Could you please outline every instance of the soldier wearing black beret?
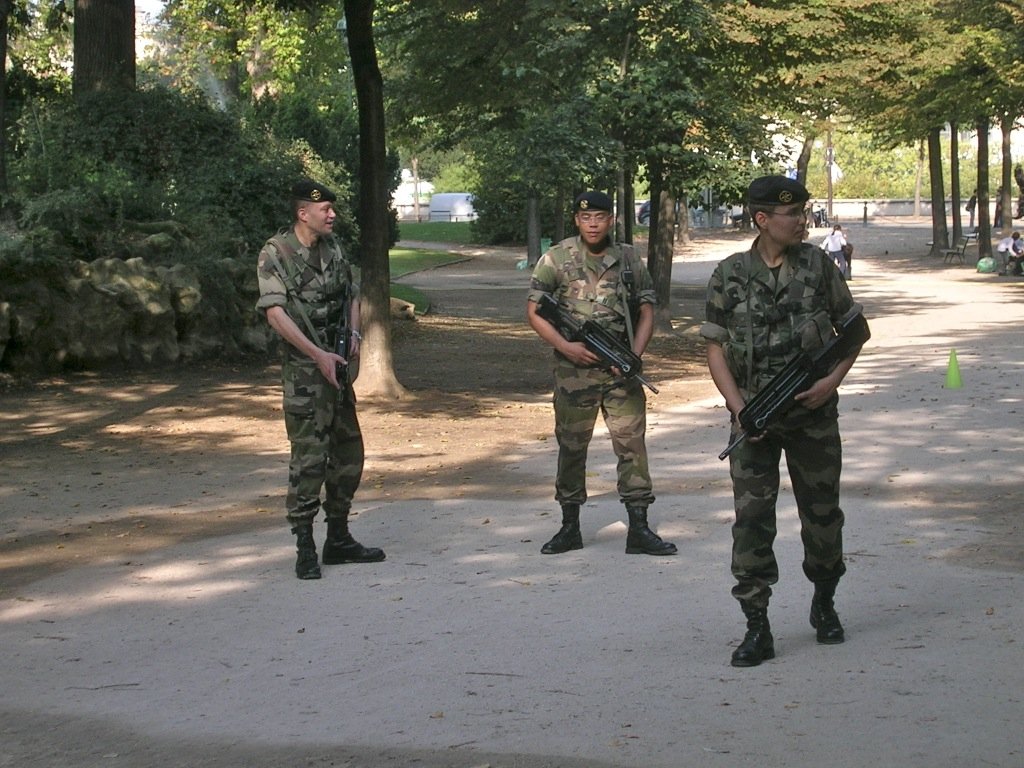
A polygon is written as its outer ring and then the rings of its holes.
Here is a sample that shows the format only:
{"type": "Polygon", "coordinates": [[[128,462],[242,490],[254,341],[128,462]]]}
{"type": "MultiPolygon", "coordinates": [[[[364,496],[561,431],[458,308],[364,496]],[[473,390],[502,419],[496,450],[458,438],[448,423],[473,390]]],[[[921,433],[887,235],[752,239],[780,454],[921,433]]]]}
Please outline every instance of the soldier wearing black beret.
{"type": "Polygon", "coordinates": [[[573,208],[578,235],[565,239],[543,254],[534,271],[527,300],[527,319],[536,333],[554,349],[555,433],[559,448],[555,482],[555,498],[562,510],[562,526],[540,551],[544,554],[561,554],[583,548],[579,509],[587,501],[586,472],[587,455],[598,413],[603,414],[617,460],[617,489],[629,519],[625,553],[662,556],[677,554],[676,545],[663,540],[648,526],[648,507],[654,500],[645,439],[646,421],[646,397],[639,381],[599,367],[599,359],[582,342],[566,340],[555,326],[537,312],[538,303],[550,296],[578,322],[592,320],[627,344],[637,356],[642,355],[653,334],[655,294],[649,271],[630,246],[613,243],[609,236],[614,224],[612,197],[600,191],[586,191],[575,198],[573,208]]]}
{"type": "Polygon", "coordinates": [[[760,177],[750,183],[747,194],[748,205],[761,208],[779,206],[786,206],[806,203],[809,198],[809,193],[803,185],[796,181],[784,176],[773,175],[760,177]]]}
{"type": "Polygon", "coordinates": [[[597,211],[612,212],[614,208],[614,204],[611,197],[605,193],[598,191],[589,191],[581,194],[574,200],[574,213],[578,213],[582,211],[597,211]]]}
{"type": "MultiPolygon", "coordinates": [[[[747,620],[747,633],[730,658],[733,666],[752,667],[776,656],[768,616],[768,603],[780,571],[773,550],[780,479],[779,464],[784,451],[796,501],[804,550],[803,571],[814,586],[809,615],[818,643],[841,644],[846,634],[833,604],[837,586],[845,571],[842,534],[845,517],[839,503],[841,444],[838,422],[838,387],[856,359],[858,349],[801,393],[783,418],[761,434],[742,441],[729,456],[735,508],[731,567],[736,583],[732,590],[747,620]]],[[[749,249],[730,256],[717,265],[707,287],[706,321],[700,331],[706,341],[708,368],[731,416],[731,439],[739,433],[737,416],[747,402],[768,385],[799,353],[815,351],[854,304],[844,278],[822,249],[805,242],[807,189],[795,180],[775,175],[753,179],[747,191],[748,210],[759,233],[749,249]]]]}
{"type": "Polygon", "coordinates": [[[296,538],[297,554],[295,573],[301,580],[322,578],[313,532],[314,521],[322,506],[328,529],[321,562],[327,564],[378,562],[386,558],[382,549],[362,546],[349,532],[348,519],[353,498],[361,480],[364,462],[364,445],[357,417],[351,375],[360,352],[360,301],[354,270],[333,234],[336,195],[323,185],[308,179],[296,183],[290,190],[294,223],[267,241],[258,258],[260,298],[256,306],[283,341],[282,381],[284,418],[291,449],[288,490],[285,502],[287,520],[296,538]],[[346,357],[337,354],[342,317],[348,318],[346,357]]]}

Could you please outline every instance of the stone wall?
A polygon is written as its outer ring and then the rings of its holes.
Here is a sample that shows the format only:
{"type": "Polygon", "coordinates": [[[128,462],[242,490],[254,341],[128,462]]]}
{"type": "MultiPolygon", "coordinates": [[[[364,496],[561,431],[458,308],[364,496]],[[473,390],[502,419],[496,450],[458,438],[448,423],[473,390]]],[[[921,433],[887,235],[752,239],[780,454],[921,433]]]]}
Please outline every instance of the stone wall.
{"type": "Polygon", "coordinates": [[[107,258],[88,263],[79,260],[57,269],[40,270],[22,269],[0,281],[0,369],[18,373],[53,372],[65,369],[89,369],[169,363],[241,353],[266,351],[270,340],[269,329],[253,308],[258,296],[256,274],[251,259],[222,259],[210,265],[202,277],[189,265],[157,266],[139,257],[126,260],[107,258]]]}

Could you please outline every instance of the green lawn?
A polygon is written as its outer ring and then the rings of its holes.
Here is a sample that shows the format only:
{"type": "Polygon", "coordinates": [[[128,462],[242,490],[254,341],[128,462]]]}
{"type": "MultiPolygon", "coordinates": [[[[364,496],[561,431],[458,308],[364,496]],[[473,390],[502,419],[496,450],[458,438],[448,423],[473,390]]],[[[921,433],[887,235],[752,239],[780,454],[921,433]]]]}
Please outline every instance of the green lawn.
{"type": "Polygon", "coordinates": [[[399,248],[392,248],[389,254],[390,272],[392,279],[414,272],[432,268],[464,259],[465,257],[460,255],[442,251],[399,248]]]}
{"type": "Polygon", "coordinates": [[[407,222],[403,221],[398,223],[400,240],[409,240],[444,243],[474,244],[471,231],[471,222],[407,222]]]}
{"type": "MultiPolygon", "coordinates": [[[[414,272],[440,266],[462,260],[462,256],[444,251],[394,248],[389,253],[390,272],[392,279],[414,272]]],[[[418,315],[429,311],[430,303],[426,295],[413,287],[402,284],[391,283],[390,290],[390,296],[415,304],[418,315]]]]}

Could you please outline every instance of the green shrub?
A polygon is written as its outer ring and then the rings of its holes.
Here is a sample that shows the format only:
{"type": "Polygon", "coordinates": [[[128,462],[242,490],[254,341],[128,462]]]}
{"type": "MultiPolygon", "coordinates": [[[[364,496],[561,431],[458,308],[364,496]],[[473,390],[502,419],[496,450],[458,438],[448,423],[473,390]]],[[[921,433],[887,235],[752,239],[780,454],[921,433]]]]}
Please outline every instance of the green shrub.
{"type": "Polygon", "coordinates": [[[209,106],[204,100],[158,87],[128,95],[93,94],[74,102],[69,99],[44,104],[20,125],[19,152],[12,162],[12,198],[8,206],[25,230],[44,227],[56,233],[56,245],[66,257],[86,259],[130,254],[137,222],[174,221],[188,235],[181,248],[194,247],[205,259],[255,254],[268,236],[289,223],[288,191],[296,179],[309,174],[338,192],[340,214],[336,229],[350,251],[358,236],[351,205],[351,178],[344,168],[323,160],[306,141],[282,141],[250,123],[209,106]]]}

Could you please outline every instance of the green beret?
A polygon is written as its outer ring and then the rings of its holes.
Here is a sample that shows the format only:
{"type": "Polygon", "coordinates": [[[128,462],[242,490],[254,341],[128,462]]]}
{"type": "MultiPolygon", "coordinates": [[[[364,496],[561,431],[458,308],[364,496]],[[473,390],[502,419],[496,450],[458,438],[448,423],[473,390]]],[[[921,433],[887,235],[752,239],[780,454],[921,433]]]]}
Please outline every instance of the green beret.
{"type": "Polygon", "coordinates": [[[797,181],[781,175],[773,175],[760,177],[752,181],[749,186],[747,194],[748,204],[752,206],[769,206],[799,204],[805,203],[810,197],[809,193],[805,187],[797,181]]]}
{"type": "Polygon", "coordinates": [[[614,206],[613,201],[607,194],[597,191],[589,191],[581,194],[575,199],[574,206],[574,212],[588,210],[612,212],[614,206]]]}
{"type": "Polygon", "coordinates": [[[303,180],[294,185],[292,189],[292,196],[295,200],[299,200],[313,202],[333,202],[337,199],[335,194],[330,190],[324,186],[310,180],[303,180]]]}

